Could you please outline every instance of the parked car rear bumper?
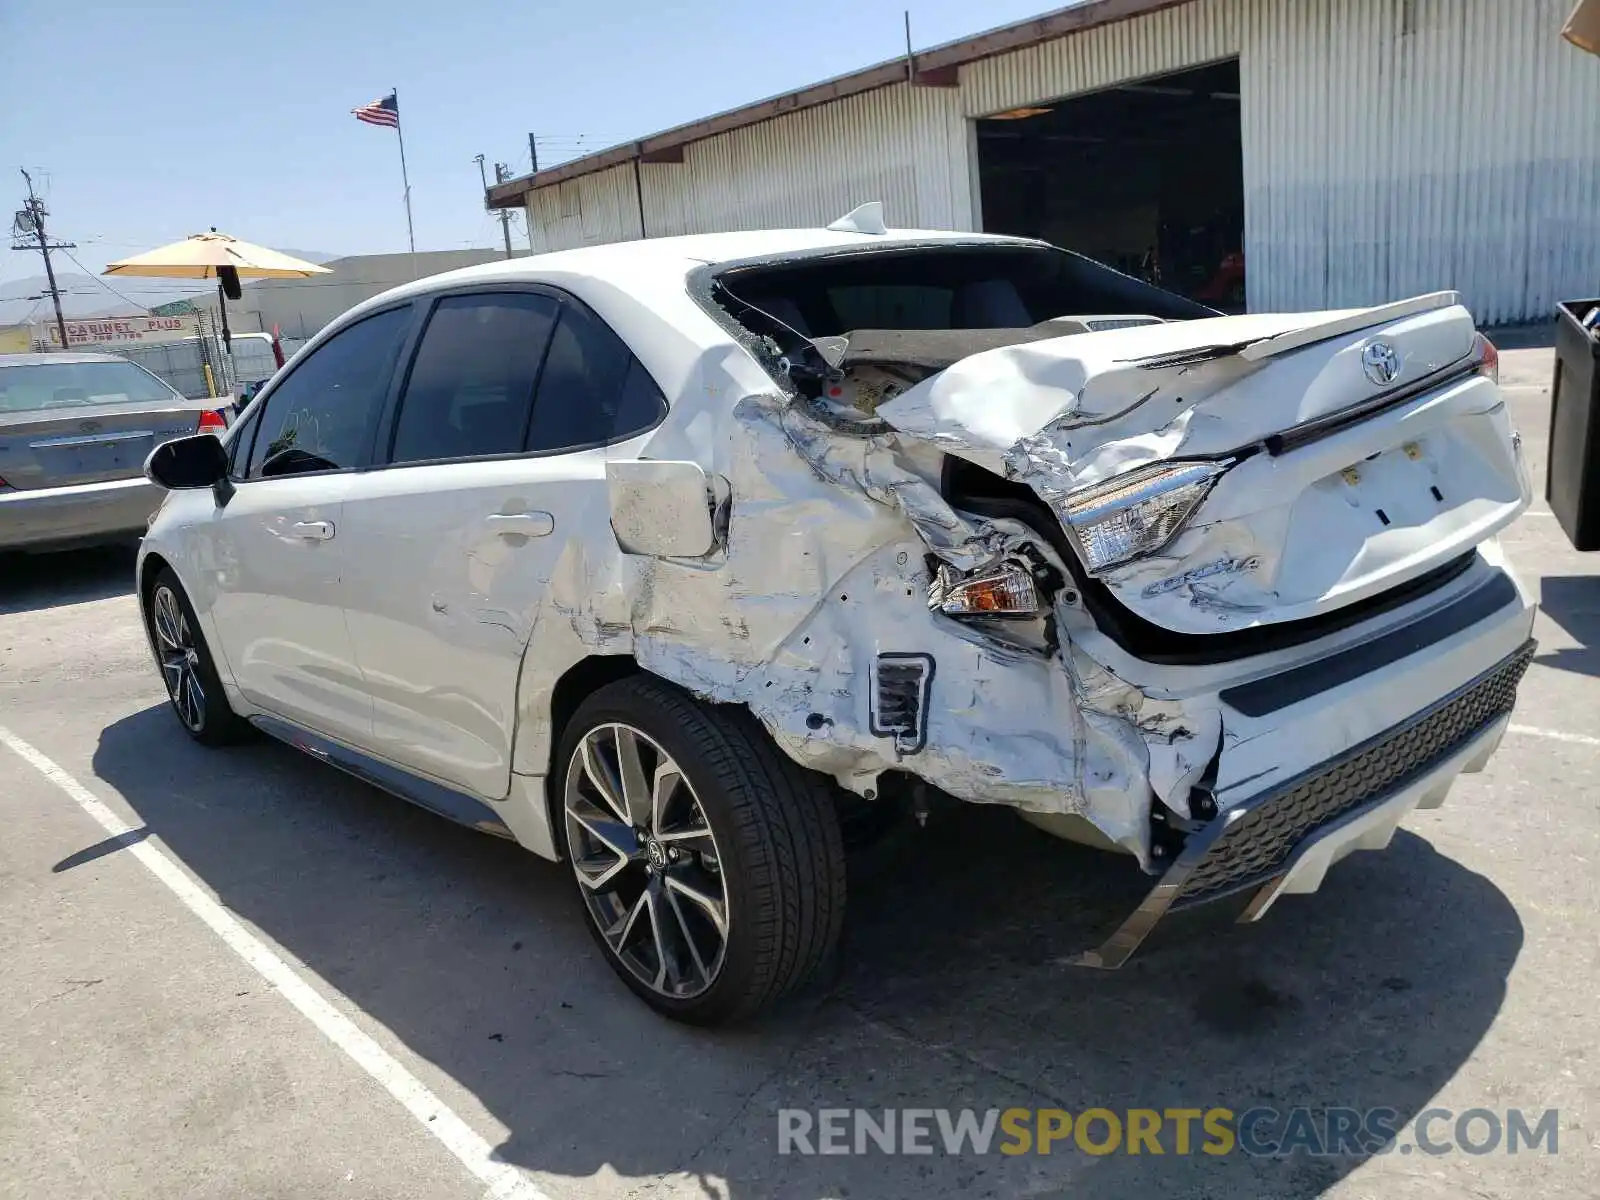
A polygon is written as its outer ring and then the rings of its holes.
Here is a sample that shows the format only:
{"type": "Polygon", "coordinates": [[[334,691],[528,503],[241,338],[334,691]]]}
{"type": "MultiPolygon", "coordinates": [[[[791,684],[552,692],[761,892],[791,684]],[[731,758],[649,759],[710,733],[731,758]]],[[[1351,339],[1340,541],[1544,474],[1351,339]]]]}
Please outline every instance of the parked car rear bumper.
{"type": "Polygon", "coordinates": [[[161,505],[164,492],[143,477],[90,484],[0,492],[0,549],[35,549],[141,533],[146,529],[150,515],[161,505]]]}

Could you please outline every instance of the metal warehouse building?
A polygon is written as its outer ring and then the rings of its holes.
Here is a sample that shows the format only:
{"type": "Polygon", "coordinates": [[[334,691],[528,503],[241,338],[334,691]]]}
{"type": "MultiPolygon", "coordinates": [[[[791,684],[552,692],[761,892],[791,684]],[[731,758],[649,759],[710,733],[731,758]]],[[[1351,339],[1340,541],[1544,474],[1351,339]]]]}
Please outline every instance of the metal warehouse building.
{"type": "Polygon", "coordinates": [[[1600,62],[1558,36],[1571,0],[1089,0],[1076,6],[742,107],[495,186],[490,207],[525,207],[535,250],[720,229],[823,225],[865,200],[883,200],[890,225],[1001,232],[1044,237],[1219,306],[1266,311],[1362,305],[1450,286],[1461,290],[1481,323],[1547,318],[1557,300],[1600,292],[1600,62]]]}

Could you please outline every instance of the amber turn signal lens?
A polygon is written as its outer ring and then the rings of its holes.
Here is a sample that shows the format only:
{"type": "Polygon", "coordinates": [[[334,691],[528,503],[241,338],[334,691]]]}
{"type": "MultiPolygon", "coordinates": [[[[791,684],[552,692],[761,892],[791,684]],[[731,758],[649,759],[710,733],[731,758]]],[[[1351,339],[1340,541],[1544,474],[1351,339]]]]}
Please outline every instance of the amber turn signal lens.
{"type": "Polygon", "coordinates": [[[1020,563],[1006,562],[994,571],[968,579],[945,578],[941,581],[943,592],[937,603],[940,612],[952,616],[1024,617],[1037,615],[1040,610],[1038,591],[1031,572],[1020,563]]]}

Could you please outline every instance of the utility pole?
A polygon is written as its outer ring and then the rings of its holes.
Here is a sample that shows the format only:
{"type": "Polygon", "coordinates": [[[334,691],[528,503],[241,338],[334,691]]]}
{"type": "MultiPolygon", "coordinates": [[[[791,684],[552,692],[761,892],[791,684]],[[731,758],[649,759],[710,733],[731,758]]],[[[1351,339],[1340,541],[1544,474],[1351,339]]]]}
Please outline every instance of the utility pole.
{"type": "MultiPolygon", "coordinates": [[[[507,260],[513,257],[511,244],[510,223],[510,212],[502,207],[499,214],[503,234],[505,253],[507,260]]],[[[497,162],[495,166],[495,171],[497,183],[503,182],[510,177],[510,169],[506,164],[497,162]]]]}
{"type": "Polygon", "coordinates": [[[12,250],[38,249],[43,256],[48,283],[48,293],[53,301],[58,333],[62,351],[68,350],[68,337],[50,254],[53,249],[69,250],[76,247],[73,243],[50,242],[46,232],[44,218],[48,213],[42,201],[35,194],[30,174],[23,168],[21,172],[28,186],[28,197],[23,208],[14,215],[12,250]]]}
{"type": "MultiPolygon", "coordinates": [[[[530,154],[530,176],[536,176],[539,171],[536,137],[534,133],[530,131],[528,135],[528,142],[530,154]]],[[[536,251],[534,239],[534,223],[530,212],[525,210],[525,230],[528,237],[530,253],[536,251]]]]}
{"type": "MultiPolygon", "coordinates": [[[[505,210],[501,210],[499,217],[502,227],[506,259],[513,257],[510,236],[510,214],[505,210]]],[[[487,181],[485,171],[485,156],[480,154],[475,156],[473,161],[479,166],[480,178],[485,196],[487,195],[487,181]]],[[[505,164],[496,162],[495,166],[496,182],[503,182],[510,174],[509,169],[505,164]]]]}

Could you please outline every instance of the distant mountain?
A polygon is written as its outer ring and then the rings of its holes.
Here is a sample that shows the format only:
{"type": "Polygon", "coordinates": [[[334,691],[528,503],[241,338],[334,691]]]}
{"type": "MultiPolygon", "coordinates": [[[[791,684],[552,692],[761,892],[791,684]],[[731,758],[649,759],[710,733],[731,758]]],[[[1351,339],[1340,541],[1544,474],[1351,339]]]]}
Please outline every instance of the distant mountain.
{"type": "MultiPolygon", "coordinates": [[[[62,291],[63,314],[70,318],[129,314],[172,300],[215,291],[216,284],[212,282],[129,276],[100,277],[77,272],[56,270],[57,287],[62,291]],[[118,299],[116,292],[126,295],[132,304],[118,299]]],[[[48,285],[47,277],[41,273],[0,284],[0,325],[15,324],[25,320],[48,285]]],[[[285,248],[281,252],[319,265],[341,257],[324,252],[285,248]]],[[[52,306],[46,297],[33,313],[33,319],[54,315],[52,306]]]]}
{"type": "MultiPolygon", "coordinates": [[[[216,282],[129,276],[103,277],[57,271],[57,285],[62,293],[63,315],[70,319],[90,317],[130,315],[173,300],[215,293],[216,282]],[[128,301],[119,299],[117,293],[125,295],[128,301]]],[[[0,326],[17,324],[29,319],[46,320],[53,318],[53,307],[45,293],[49,279],[42,273],[0,284],[0,326]]],[[[284,249],[283,253],[318,264],[329,262],[341,256],[315,251],[284,249]]]]}
{"type": "MultiPolygon", "coordinates": [[[[56,281],[62,295],[63,314],[69,318],[136,313],[154,304],[207,291],[214,285],[179,280],[111,278],[102,282],[101,278],[72,272],[57,272],[56,281]],[[127,295],[128,301],[120,300],[116,291],[127,295]],[[106,287],[107,282],[116,292],[106,287]]],[[[53,315],[53,307],[45,291],[48,285],[47,277],[42,274],[0,284],[0,325],[13,325],[28,319],[31,311],[34,319],[47,319],[53,315]]]]}

